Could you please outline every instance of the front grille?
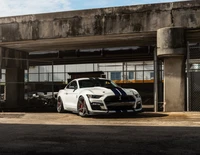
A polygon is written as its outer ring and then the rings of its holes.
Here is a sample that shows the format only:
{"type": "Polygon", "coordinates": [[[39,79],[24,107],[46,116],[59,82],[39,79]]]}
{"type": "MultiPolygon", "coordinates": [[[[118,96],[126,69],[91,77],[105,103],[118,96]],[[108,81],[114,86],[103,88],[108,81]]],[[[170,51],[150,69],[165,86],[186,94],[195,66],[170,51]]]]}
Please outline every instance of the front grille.
{"type": "Polygon", "coordinates": [[[128,96],[109,96],[104,99],[104,101],[107,106],[112,103],[117,102],[135,102],[135,98],[132,96],[126,95],[128,96]]]}

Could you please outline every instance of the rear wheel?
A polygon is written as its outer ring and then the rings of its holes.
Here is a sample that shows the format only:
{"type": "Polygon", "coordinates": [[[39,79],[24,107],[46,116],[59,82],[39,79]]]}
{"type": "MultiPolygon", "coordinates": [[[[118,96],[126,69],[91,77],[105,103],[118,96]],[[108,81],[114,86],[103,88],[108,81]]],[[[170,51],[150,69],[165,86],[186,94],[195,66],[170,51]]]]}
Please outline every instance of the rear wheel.
{"type": "Polygon", "coordinates": [[[87,106],[85,101],[84,97],[81,96],[78,101],[77,107],[77,111],[79,115],[79,116],[84,117],[88,116],[89,113],[88,112],[87,106]]]}
{"type": "Polygon", "coordinates": [[[63,113],[65,111],[63,105],[62,99],[59,97],[57,101],[57,112],[59,113],[63,113]]]}

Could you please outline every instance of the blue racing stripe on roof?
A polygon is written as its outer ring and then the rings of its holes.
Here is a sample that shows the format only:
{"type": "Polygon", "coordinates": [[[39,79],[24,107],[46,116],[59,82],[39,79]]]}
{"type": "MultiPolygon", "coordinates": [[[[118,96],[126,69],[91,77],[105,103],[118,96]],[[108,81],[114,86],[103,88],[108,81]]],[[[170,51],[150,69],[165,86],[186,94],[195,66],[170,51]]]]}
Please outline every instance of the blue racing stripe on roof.
{"type": "Polygon", "coordinates": [[[119,90],[122,95],[122,96],[126,96],[127,95],[125,91],[122,89],[118,87],[115,89],[119,90]]]}

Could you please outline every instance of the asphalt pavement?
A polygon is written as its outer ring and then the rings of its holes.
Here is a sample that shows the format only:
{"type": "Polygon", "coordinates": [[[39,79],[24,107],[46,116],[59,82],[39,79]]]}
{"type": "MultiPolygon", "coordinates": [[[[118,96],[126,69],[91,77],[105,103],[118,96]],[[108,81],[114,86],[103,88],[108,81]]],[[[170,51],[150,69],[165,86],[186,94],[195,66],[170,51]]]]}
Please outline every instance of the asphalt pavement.
{"type": "Polygon", "coordinates": [[[179,113],[161,113],[145,112],[136,115],[132,113],[124,114],[117,114],[94,116],[86,118],[82,118],[72,113],[59,114],[54,112],[14,112],[2,112],[0,115],[0,155],[17,154],[63,154],[102,155],[114,155],[118,154],[122,155],[137,154],[172,154],[195,155],[200,153],[199,140],[200,142],[200,113],[183,112],[179,113]]]}

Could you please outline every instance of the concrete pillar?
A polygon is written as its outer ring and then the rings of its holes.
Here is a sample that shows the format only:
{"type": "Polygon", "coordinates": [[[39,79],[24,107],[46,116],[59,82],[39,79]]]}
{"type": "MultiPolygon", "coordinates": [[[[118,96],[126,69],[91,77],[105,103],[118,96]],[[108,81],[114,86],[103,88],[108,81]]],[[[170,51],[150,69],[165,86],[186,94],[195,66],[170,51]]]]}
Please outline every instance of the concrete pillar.
{"type": "Polygon", "coordinates": [[[24,69],[16,68],[9,68],[7,69],[6,70],[6,108],[19,108],[22,104],[23,106],[24,100],[24,69]]]}
{"type": "Polygon", "coordinates": [[[5,91],[4,93],[6,101],[5,108],[11,109],[15,109],[20,107],[24,102],[24,71],[26,67],[26,61],[19,59],[23,59],[27,57],[27,53],[22,52],[9,49],[0,48],[1,56],[5,58],[2,59],[2,68],[5,69],[6,69],[6,75],[5,91]]]}
{"type": "Polygon", "coordinates": [[[180,112],[185,110],[185,62],[186,48],[185,29],[180,27],[170,28],[166,27],[168,28],[162,28],[157,31],[157,55],[162,58],[164,59],[164,105],[163,110],[166,112],[180,112]]]}

